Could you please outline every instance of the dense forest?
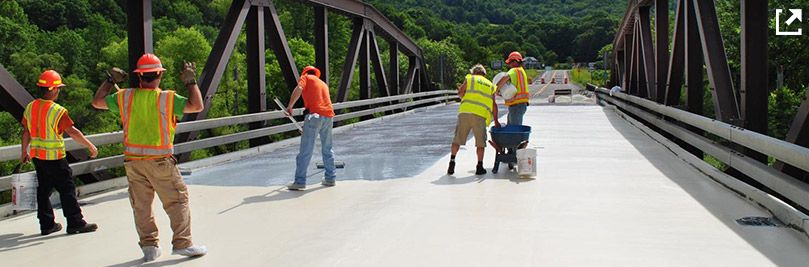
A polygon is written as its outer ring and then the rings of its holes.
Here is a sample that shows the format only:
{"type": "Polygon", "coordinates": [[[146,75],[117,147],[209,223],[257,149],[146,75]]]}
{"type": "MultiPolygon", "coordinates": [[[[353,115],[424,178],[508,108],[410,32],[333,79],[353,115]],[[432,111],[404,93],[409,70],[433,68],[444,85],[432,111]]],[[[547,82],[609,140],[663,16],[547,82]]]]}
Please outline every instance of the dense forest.
{"type": "MultiPolygon", "coordinates": [[[[375,7],[423,48],[431,77],[438,82],[439,57],[443,57],[446,87],[454,86],[472,64],[502,60],[512,51],[516,50],[550,65],[557,63],[600,61],[602,51],[609,49],[628,1],[580,0],[369,0],[375,7]]],[[[120,130],[120,123],[114,114],[95,110],[89,105],[92,95],[104,78],[103,71],[113,66],[128,68],[125,0],[1,0],[0,8],[0,63],[36,97],[35,82],[43,70],[54,69],[62,73],[68,86],[58,101],[68,108],[78,127],[88,134],[120,130]]],[[[170,71],[160,87],[186,93],[177,74],[183,60],[196,62],[200,74],[230,5],[231,0],[153,0],[154,50],[170,71]]],[[[809,81],[809,74],[804,67],[809,60],[808,37],[783,38],[770,37],[771,79],[771,136],[783,138],[809,81]],[[779,69],[783,75],[783,82],[776,82],[779,69]]],[[[208,116],[212,118],[246,113],[246,38],[242,32],[230,60],[208,116]]],[[[293,55],[299,68],[315,63],[312,8],[292,0],[274,0],[293,55]]],[[[727,51],[737,88],[740,75],[739,44],[739,1],[717,0],[717,8],[727,51]]],[[[329,17],[331,85],[338,83],[351,33],[351,20],[333,12],[329,17]]],[[[286,98],[288,92],[273,52],[266,53],[268,95],[286,98]]],[[[19,144],[22,126],[6,112],[0,112],[0,146],[19,144]]],[[[198,158],[247,147],[246,141],[193,152],[193,157],[198,158]]],[[[203,137],[246,130],[243,125],[203,131],[203,137]]],[[[772,9],[800,6],[801,0],[770,0],[772,9]]],[[[120,144],[101,147],[101,156],[120,153],[120,144]]],[[[11,162],[0,164],[0,175],[9,174],[11,162]]],[[[401,56],[402,72],[406,71],[408,58],[401,56]]],[[[380,48],[387,52],[387,42],[379,39],[380,48]]],[[[382,52],[383,63],[387,64],[389,55],[382,52]]],[[[357,99],[357,90],[353,90],[350,99],[357,99]]],[[[706,110],[710,111],[710,99],[706,99],[706,110]]],[[[672,2],[670,19],[674,19],[672,2]]]]}

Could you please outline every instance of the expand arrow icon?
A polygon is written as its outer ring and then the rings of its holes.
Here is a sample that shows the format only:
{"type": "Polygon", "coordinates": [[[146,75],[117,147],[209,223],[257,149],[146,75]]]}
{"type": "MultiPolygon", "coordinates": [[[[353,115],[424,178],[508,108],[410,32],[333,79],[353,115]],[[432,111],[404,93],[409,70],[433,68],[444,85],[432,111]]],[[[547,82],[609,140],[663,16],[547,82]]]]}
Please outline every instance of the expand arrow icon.
{"type": "Polygon", "coordinates": [[[793,12],[793,14],[786,22],[787,25],[791,25],[797,18],[798,21],[802,21],[802,10],[800,9],[789,9],[792,14],[793,12]]]}

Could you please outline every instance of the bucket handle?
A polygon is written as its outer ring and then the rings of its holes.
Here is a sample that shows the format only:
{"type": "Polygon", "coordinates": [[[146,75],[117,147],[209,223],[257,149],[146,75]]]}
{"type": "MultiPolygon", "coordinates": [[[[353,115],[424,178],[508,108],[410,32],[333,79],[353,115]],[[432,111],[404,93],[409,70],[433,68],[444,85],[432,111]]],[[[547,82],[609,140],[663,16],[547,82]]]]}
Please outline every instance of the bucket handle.
{"type": "Polygon", "coordinates": [[[12,174],[19,174],[21,171],[23,165],[24,164],[20,163],[15,166],[13,171],[12,174]]]}

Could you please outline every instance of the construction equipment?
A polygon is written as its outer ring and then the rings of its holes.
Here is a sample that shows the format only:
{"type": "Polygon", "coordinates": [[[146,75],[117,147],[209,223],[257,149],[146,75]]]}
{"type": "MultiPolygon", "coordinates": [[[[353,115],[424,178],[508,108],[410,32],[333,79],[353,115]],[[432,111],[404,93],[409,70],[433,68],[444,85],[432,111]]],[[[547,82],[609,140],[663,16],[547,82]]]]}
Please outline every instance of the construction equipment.
{"type": "Polygon", "coordinates": [[[494,127],[490,129],[491,137],[490,144],[494,147],[497,152],[494,165],[492,169],[492,173],[498,173],[500,163],[509,163],[509,168],[512,169],[514,164],[518,163],[516,152],[518,148],[524,148],[528,145],[528,141],[531,131],[531,127],[523,125],[507,125],[503,127],[494,127]]]}

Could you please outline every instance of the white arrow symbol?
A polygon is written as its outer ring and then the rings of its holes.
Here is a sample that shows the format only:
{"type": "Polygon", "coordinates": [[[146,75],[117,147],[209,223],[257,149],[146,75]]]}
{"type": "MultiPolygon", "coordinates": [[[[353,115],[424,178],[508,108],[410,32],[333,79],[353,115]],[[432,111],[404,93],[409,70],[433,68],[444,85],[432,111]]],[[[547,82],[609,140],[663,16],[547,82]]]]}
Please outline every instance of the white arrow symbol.
{"type": "Polygon", "coordinates": [[[802,21],[802,10],[800,9],[789,9],[792,14],[793,12],[793,14],[786,22],[787,25],[791,25],[796,19],[800,21],[802,21]]]}

